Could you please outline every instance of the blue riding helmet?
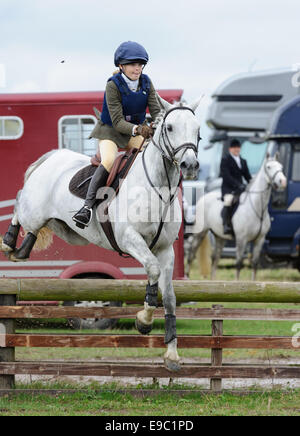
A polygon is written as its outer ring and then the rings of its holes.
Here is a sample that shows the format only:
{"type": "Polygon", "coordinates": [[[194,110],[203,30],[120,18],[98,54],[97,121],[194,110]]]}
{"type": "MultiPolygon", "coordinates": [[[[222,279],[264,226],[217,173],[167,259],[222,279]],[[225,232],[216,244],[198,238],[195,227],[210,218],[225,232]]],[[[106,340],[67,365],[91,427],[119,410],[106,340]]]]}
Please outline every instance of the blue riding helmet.
{"type": "Polygon", "coordinates": [[[128,41],[121,44],[117,49],[114,56],[114,62],[116,67],[119,67],[120,64],[123,65],[135,62],[139,62],[147,65],[149,58],[148,54],[144,48],[144,47],[137,43],[132,41],[128,41]]]}

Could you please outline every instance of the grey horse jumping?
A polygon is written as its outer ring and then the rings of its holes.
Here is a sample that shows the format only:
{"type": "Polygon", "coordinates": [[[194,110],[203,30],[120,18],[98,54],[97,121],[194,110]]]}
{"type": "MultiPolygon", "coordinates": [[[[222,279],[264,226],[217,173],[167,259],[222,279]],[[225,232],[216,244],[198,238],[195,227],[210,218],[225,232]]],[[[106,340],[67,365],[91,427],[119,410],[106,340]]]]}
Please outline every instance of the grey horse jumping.
{"type": "MultiPolygon", "coordinates": [[[[144,266],[148,279],[144,309],[137,314],[136,325],[141,334],[147,334],[151,331],[153,323],[153,315],[158,303],[158,288],[161,292],[165,311],[165,342],[168,347],[164,357],[166,368],[177,371],[180,367],[177,349],[176,326],[176,299],[172,283],[174,260],[173,244],[178,236],[182,219],[181,207],[176,193],[180,180],[180,169],[185,178],[193,178],[198,174],[199,165],[197,154],[200,127],[194,113],[199,103],[183,107],[170,104],[158,97],[162,111],[161,116],[156,121],[155,134],[142,153],[139,153],[118,194],[109,204],[108,211],[116,241],[121,250],[135,258],[144,266]],[[151,245],[163,220],[163,227],[154,247],[150,249],[151,245]]],[[[75,211],[79,210],[83,202],[68,191],[69,181],[79,169],[89,164],[89,157],[67,150],[57,150],[44,155],[27,170],[24,187],[18,195],[14,214],[10,228],[3,241],[2,248],[13,261],[23,261],[29,258],[30,252],[45,227],[70,244],[85,245],[90,243],[113,250],[99,222],[102,214],[93,214],[93,219],[88,229],[79,229],[72,219],[75,211]],[[16,242],[20,226],[28,233],[21,247],[16,249],[16,242]]]]}

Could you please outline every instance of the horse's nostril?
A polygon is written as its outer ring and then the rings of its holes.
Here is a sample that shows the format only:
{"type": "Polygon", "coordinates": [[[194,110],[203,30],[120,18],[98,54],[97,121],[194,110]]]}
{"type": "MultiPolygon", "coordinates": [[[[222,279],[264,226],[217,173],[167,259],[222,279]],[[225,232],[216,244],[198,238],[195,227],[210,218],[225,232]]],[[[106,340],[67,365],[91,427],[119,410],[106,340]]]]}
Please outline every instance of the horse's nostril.
{"type": "Polygon", "coordinates": [[[187,168],[186,162],[182,162],[180,166],[182,168],[187,168]]]}
{"type": "Polygon", "coordinates": [[[196,168],[198,170],[200,167],[200,162],[199,164],[198,160],[195,166],[195,170],[196,168]]]}

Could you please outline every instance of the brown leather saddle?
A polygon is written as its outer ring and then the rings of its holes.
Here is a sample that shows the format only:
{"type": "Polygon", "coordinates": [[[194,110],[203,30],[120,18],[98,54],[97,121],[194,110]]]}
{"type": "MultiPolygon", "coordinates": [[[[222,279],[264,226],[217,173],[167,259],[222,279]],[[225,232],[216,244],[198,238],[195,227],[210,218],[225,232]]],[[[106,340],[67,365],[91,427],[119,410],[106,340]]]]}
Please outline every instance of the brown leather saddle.
{"type": "MultiPolygon", "coordinates": [[[[99,151],[96,155],[91,158],[91,164],[83,168],[76,173],[71,180],[69,184],[69,189],[72,194],[82,199],[85,199],[88,189],[91,180],[97,168],[101,162],[101,157],[99,151]]],[[[125,178],[135,158],[138,151],[137,149],[132,149],[125,152],[120,152],[115,160],[114,164],[107,180],[106,187],[110,187],[114,188],[117,195],[118,191],[119,180],[125,178]]]]}

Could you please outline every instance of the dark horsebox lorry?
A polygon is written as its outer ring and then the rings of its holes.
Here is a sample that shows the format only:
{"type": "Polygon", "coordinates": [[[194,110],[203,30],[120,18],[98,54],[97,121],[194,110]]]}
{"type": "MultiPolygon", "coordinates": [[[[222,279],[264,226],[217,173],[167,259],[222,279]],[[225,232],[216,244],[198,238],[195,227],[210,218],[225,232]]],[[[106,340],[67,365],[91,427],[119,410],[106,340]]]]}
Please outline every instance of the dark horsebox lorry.
{"type": "MultiPolygon", "coordinates": [[[[207,192],[221,187],[221,180],[219,176],[221,157],[227,152],[229,143],[234,138],[239,139],[242,145],[241,154],[247,160],[250,171],[254,176],[258,171],[268,150],[273,155],[278,151],[288,180],[287,189],[283,192],[272,192],[269,209],[272,224],[263,248],[262,259],[262,264],[266,265],[278,261],[287,261],[300,270],[299,253],[300,227],[300,84],[300,71],[296,68],[247,73],[236,76],[226,81],[214,92],[206,121],[212,130],[209,147],[213,148],[214,156],[206,186],[207,192]]],[[[230,245],[226,247],[227,255],[230,250],[234,251],[234,246],[230,245]]]]}
{"type": "MultiPolygon", "coordinates": [[[[23,185],[24,174],[27,168],[42,155],[51,150],[65,148],[91,156],[95,154],[97,146],[97,140],[88,138],[97,120],[93,108],[101,109],[105,92],[63,92],[60,93],[0,94],[0,160],[1,164],[0,181],[1,190],[0,201],[0,235],[5,234],[13,214],[16,194],[23,185]]],[[[0,258],[0,278],[95,278],[124,279],[146,279],[145,270],[139,262],[131,258],[121,258],[118,253],[91,245],[79,247],[69,245],[54,235],[54,243],[48,250],[41,252],[33,252],[29,261],[22,263],[12,263],[2,254],[0,258]]],[[[173,245],[176,253],[173,279],[184,279],[183,242],[183,229],[181,229],[179,238],[173,245]]],[[[158,93],[170,103],[181,100],[183,90],[162,90],[158,93]]],[[[98,320],[97,326],[108,325],[98,320]]]]}

